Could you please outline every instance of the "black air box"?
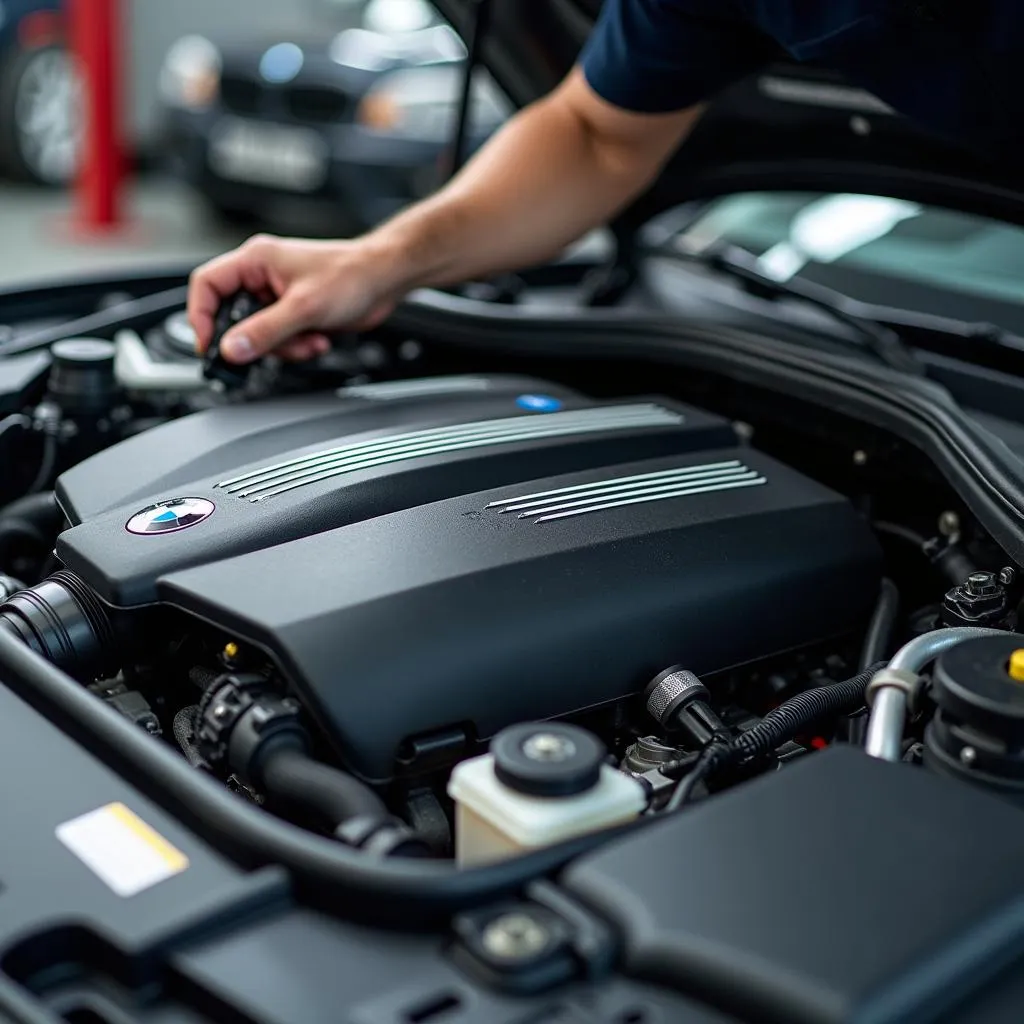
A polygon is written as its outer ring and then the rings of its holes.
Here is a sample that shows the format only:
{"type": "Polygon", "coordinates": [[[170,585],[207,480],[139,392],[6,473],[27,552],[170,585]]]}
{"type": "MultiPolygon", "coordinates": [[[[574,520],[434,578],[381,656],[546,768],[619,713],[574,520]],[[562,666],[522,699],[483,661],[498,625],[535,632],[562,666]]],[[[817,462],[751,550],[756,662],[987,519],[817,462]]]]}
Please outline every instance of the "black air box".
{"type": "Polygon", "coordinates": [[[946,1018],[956,999],[980,988],[1024,951],[1024,813],[994,797],[912,767],[873,760],[855,749],[838,747],[715,798],[584,859],[569,869],[565,884],[616,924],[623,935],[625,971],[703,997],[761,1024],[920,1024],[946,1018]]]}

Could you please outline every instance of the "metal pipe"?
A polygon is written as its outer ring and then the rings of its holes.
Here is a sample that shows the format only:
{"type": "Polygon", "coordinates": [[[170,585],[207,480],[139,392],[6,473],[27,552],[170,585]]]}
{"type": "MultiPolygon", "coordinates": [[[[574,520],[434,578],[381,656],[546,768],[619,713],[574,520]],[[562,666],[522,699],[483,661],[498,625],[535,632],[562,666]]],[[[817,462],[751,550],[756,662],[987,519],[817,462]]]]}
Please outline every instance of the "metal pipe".
{"type": "Polygon", "coordinates": [[[1005,631],[986,628],[970,627],[951,627],[924,634],[909,642],[895,654],[889,664],[889,669],[918,672],[947,650],[967,640],[989,636],[1007,636],[1005,631]]]}
{"type": "Polygon", "coordinates": [[[900,761],[907,713],[911,698],[920,681],[917,677],[924,668],[946,651],[968,640],[992,636],[1007,637],[1006,631],[972,627],[953,627],[938,630],[916,637],[898,651],[885,669],[879,671],[870,685],[871,709],[865,744],[866,751],[870,756],[893,762],[900,761]]]}
{"type": "Polygon", "coordinates": [[[905,723],[907,707],[907,698],[905,692],[895,687],[883,687],[878,691],[873,704],[868,724],[865,742],[865,750],[870,756],[893,762],[899,761],[902,754],[902,739],[905,723]]]}

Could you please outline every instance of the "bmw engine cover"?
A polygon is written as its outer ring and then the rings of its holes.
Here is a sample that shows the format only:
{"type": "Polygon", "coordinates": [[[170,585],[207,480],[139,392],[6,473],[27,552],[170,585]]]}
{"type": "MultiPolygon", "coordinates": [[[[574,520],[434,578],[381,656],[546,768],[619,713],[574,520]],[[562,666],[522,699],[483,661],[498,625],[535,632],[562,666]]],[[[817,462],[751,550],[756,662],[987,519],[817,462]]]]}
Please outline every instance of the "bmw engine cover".
{"type": "Polygon", "coordinates": [[[549,384],[517,378],[483,377],[427,380],[211,411],[150,431],[83,464],[60,480],[59,497],[74,526],[60,537],[58,556],[114,608],[169,605],[266,650],[352,771],[377,783],[391,778],[403,741],[454,727],[482,740],[515,721],[564,715],[622,700],[672,663],[708,674],[844,634],[862,625],[877,594],[881,560],[871,532],[846,499],[740,442],[728,422],[658,396],[599,404],[549,384]]]}

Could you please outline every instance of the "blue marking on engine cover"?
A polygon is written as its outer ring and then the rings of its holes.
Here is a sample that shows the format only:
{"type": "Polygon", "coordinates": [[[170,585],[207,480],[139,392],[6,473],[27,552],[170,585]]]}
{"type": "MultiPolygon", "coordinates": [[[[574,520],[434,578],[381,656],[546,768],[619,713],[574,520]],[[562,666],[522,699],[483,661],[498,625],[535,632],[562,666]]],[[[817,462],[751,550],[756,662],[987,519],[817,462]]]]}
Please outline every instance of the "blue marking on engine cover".
{"type": "Polygon", "coordinates": [[[563,406],[563,402],[555,397],[541,394],[527,394],[516,397],[516,405],[523,409],[534,412],[549,413],[561,410],[563,406]]]}

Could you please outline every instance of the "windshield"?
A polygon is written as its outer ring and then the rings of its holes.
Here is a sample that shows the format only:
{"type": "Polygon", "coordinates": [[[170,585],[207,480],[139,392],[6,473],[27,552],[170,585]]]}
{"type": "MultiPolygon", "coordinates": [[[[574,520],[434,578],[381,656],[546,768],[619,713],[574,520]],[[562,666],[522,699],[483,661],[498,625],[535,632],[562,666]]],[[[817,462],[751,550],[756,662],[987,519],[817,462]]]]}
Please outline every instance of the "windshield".
{"type": "Polygon", "coordinates": [[[689,214],[675,241],[689,251],[700,252],[712,245],[725,243],[741,247],[757,257],[761,272],[781,282],[805,277],[860,301],[946,316],[959,320],[990,322],[1018,334],[1024,332],[1024,229],[989,219],[884,197],[848,194],[762,192],[738,194],[714,200],[689,214]]]}

